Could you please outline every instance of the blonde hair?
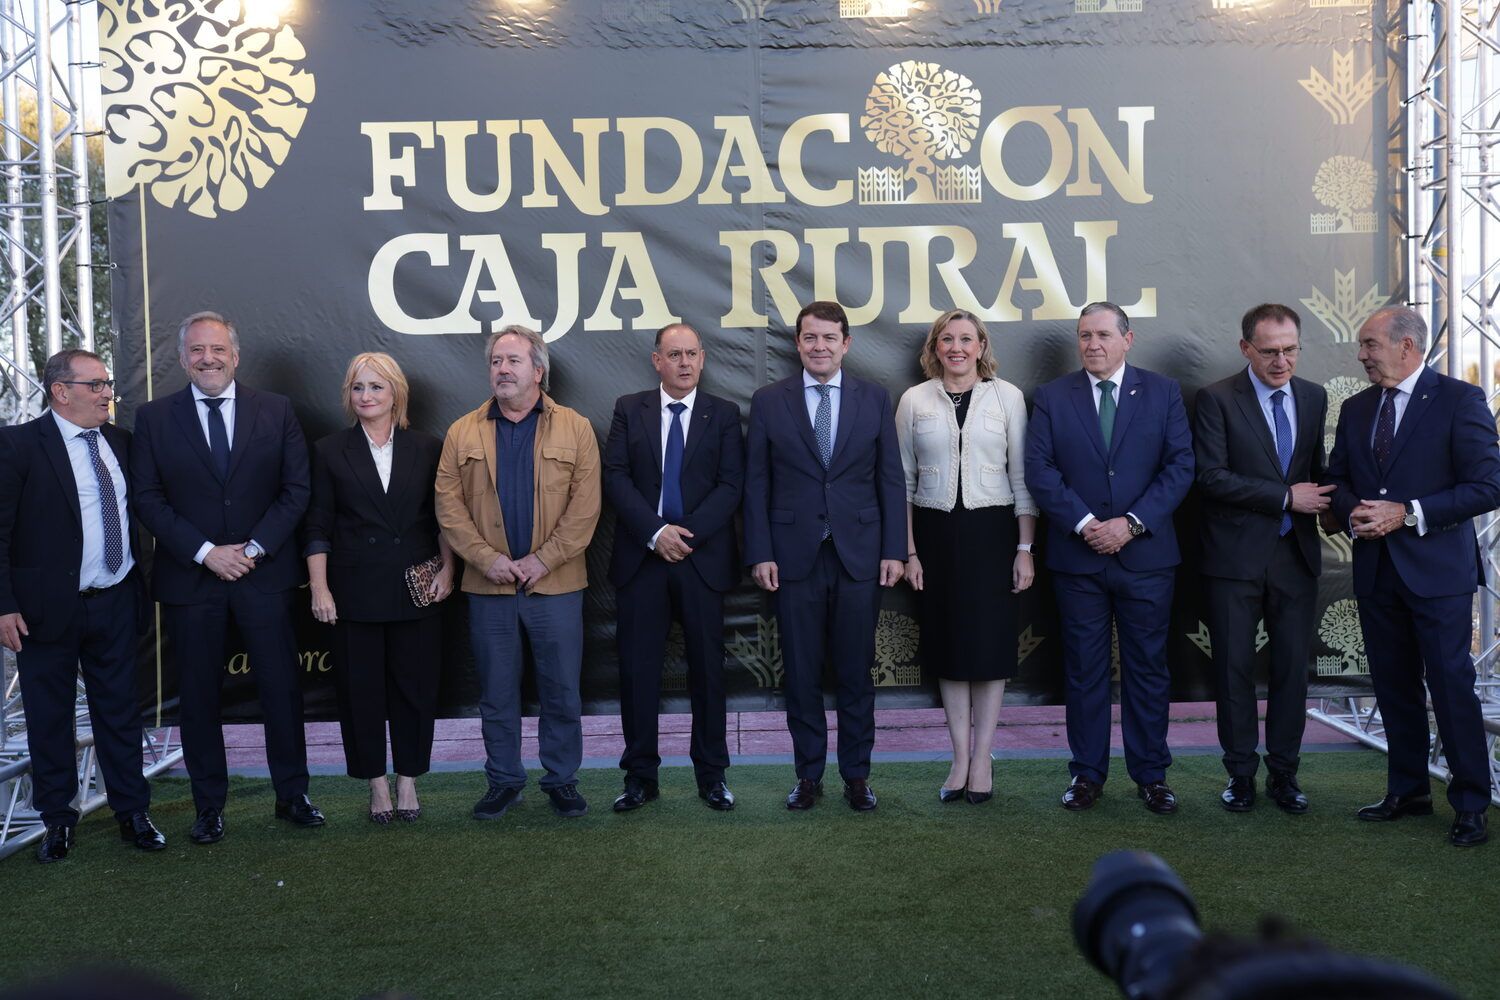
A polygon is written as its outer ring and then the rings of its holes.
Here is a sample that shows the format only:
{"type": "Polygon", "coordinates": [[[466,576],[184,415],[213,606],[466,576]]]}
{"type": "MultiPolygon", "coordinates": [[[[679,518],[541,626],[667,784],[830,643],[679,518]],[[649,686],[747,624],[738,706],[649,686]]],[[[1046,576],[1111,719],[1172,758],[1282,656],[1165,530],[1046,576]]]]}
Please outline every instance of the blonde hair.
{"type": "Polygon", "coordinates": [[[395,427],[405,430],[408,426],[408,410],[409,384],[399,364],[388,354],[381,352],[363,352],[352,358],[346,371],[342,387],[342,402],[345,413],[351,421],[359,421],[352,400],[352,386],[361,368],[369,368],[374,375],[388,383],[393,391],[392,415],[395,427]]]}
{"type": "Polygon", "coordinates": [[[941,362],[937,355],[937,341],[949,324],[962,318],[973,324],[979,338],[981,350],[975,367],[980,380],[995,377],[998,367],[992,348],[991,339],[981,319],[968,310],[954,309],[940,315],[933,323],[919,354],[919,360],[924,374],[929,378],[941,378],[944,370],[941,362]]]}

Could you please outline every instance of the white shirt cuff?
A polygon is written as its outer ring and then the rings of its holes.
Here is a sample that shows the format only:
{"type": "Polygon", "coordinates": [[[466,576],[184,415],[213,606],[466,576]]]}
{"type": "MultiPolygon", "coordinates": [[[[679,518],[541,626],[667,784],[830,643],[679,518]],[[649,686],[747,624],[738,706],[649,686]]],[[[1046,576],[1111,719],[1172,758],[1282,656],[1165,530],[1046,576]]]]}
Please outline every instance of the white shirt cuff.
{"type": "Polygon", "coordinates": [[[657,541],[661,533],[667,525],[664,525],[654,533],[648,543],[648,549],[655,551],[657,541]]]}
{"type": "Polygon", "coordinates": [[[1088,513],[1076,524],[1074,530],[1075,534],[1081,534],[1085,526],[1095,519],[1093,513],[1088,513]]]}
{"type": "Polygon", "coordinates": [[[1425,536],[1428,529],[1421,503],[1415,499],[1411,501],[1417,520],[1416,530],[1419,536],[1425,536]]]}
{"type": "Polygon", "coordinates": [[[206,556],[215,546],[212,542],[206,540],[194,556],[194,561],[199,564],[203,563],[206,556]]]}

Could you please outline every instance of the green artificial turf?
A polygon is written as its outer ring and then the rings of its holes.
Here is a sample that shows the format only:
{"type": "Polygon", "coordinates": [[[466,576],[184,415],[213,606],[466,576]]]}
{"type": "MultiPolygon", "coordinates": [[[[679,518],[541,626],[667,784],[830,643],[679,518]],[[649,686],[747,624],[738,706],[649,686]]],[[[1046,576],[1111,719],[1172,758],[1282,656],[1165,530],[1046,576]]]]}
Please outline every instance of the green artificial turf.
{"type": "Polygon", "coordinates": [[[65,863],[40,867],[25,853],[0,863],[8,973],[38,974],[86,959],[128,959],[206,997],[354,997],[396,990],[418,997],[769,996],[959,996],[1105,998],[1116,994],[1075,952],[1068,919],[1096,855],[1115,848],[1157,851],[1183,875],[1209,928],[1250,933],[1263,913],[1278,913],[1335,948],[1413,962],[1472,997],[1500,996],[1500,953],[1494,934],[1500,843],[1463,851],[1445,844],[1450,815],[1437,792],[1439,815],[1380,825],[1357,822],[1352,813],[1384,788],[1384,757],[1360,752],[1307,754],[1301,780],[1314,808],[1303,818],[1283,815],[1264,799],[1247,815],[1228,815],[1216,803],[1224,779],[1216,757],[1184,757],[1169,772],[1182,807],[1172,818],[1147,814],[1120,766],[1098,807],[1078,815],[1057,806],[1067,773],[1058,760],[999,761],[996,799],[980,807],[936,801],[946,764],[877,764],[871,780],[881,799],[875,814],[853,814],[830,781],[828,795],[810,814],[790,814],[781,803],[792,778],[790,766],[740,766],[728,774],[740,806],[730,814],[713,813],[697,799],[690,770],[665,769],[661,799],[630,815],[611,814],[619,772],[585,770],[580,786],[593,810],[581,820],[559,820],[534,785],[509,816],[481,824],[468,815],[484,784],[480,773],[432,774],[421,781],[424,815],[416,825],[370,825],[362,782],[314,777],[311,795],[330,818],[323,830],[301,830],[273,820],[269,782],[236,779],[228,802],[226,841],[203,849],[185,837],[193,815],[185,781],[158,781],[153,816],[172,842],[165,852],[147,856],[122,844],[107,813],[83,821],[75,853],[65,863]]]}

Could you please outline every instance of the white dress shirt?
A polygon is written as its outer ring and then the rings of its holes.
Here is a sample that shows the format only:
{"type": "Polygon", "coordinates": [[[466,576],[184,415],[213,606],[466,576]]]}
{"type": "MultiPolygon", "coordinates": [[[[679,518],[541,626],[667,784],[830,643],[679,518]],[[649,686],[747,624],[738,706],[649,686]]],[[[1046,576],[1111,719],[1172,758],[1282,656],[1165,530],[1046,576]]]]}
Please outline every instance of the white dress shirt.
{"type": "MultiPolygon", "coordinates": [[[[680,402],[687,408],[679,414],[684,447],[690,431],[691,419],[696,398],[696,387],[680,400],[675,399],[667,393],[663,387],[659,387],[660,437],[660,454],[664,471],[667,439],[673,419],[676,415],[669,408],[670,404],[680,402]]],[[[666,525],[662,526],[652,536],[648,543],[648,548],[654,551],[658,537],[666,525]]],[[[662,504],[660,494],[657,509],[658,516],[662,516],[662,504]]]]}
{"type": "MultiPolygon", "coordinates": [[[[1124,370],[1128,367],[1123,361],[1120,366],[1105,379],[1098,378],[1085,370],[1085,374],[1090,382],[1091,394],[1097,413],[1100,406],[1103,391],[1100,387],[1101,382],[1108,380],[1112,382],[1111,394],[1116,406],[1117,415],[1124,370]]],[[[1081,534],[1085,526],[1095,519],[1094,515],[1090,512],[1083,517],[1075,526],[1074,530],[1076,534],[1081,534]]]]}
{"type": "Polygon", "coordinates": [[[1292,445],[1295,449],[1297,421],[1297,409],[1290,382],[1279,389],[1266,385],[1257,377],[1252,369],[1247,366],[1247,373],[1272,436],[1273,443],[1279,444],[1274,417],[1274,403],[1272,399],[1273,394],[1278,391],[1284,391],[1282,406],[1287,418],[1291,432],[1292,445]]]}
{"type": "MultiPolygon", "coordinates": [[[[1396,386],[1393,402],[1394,414],[1393,441],[1397,434],[1412,393],[1426,366],[1420,366],[1396,386]]],[[[1416,530],[1419,536],[1427,534],[1427,525],[1420,501],[1413,498],[1411,501],[1417,521],[1416,530]]],[[[1381,387],[1381,399],[1377,402],[1376,417],[1372,425],[1369,439],[1372,447],[1374,443],[1375,429],[1378,425],[1380,408],[1383,404],[1386,389],[1381,387]]]]}
{"type": "Polygon", "coordinates": [[[388,493],[392,467],[394,450],[394,438],[396,431],[393,425],[384,445],[377,445],[361,424],[361,428],[367,441],[376,469],[383,490],[388,493]]]}
{"type": "MultiPolygon", "coordinates": [[[[218,409],[224,423],[227,439],[232,450],[234,440],[235,426],[235,405],[236,384],[232,381],[217,398],[225,401],[218,409]]],[[[211,397],[204,393],[195,385],[189,385],[194,400],[195,408],[205,440],[212,447],[208,418],[209,407],[201,402],[211,397]]],[[[215,546],[213,542],[206,540],[194,556],[195,562],[202,564],[207,555],[215,546]]],[[[264,548],[252,539],[252,543],[264,552],[264,548]]]]}
{"type": "Polygon", "coordinates": [[[838,438],[837,434],[840,416],[842,385],[842,369],[836,371],[827,383],[820,383],[804,369],[803,374],[804,397],[811,426],[816,427],[816,413],[822,396],[814,387],[825,384],[836,390],[829,393],[831,412],[830,443],[831,449],[836,446],[838,438]]]}
{"type": "Polygon", "coordinates": [[[114,586],[124,579],[134,564],[129,542],[130,530],[124,473],[112,449],[101,433],[97,440],[99,454],[112,480],[122,533],[123,558],[120,567],[111,574],[106,565],[103,521],[98,481],[87,442],[80,436],[89,432],[51,411],[65,444],[77,489],[83,532],[82,555],[79,578],[79,590],[114,586]]]}

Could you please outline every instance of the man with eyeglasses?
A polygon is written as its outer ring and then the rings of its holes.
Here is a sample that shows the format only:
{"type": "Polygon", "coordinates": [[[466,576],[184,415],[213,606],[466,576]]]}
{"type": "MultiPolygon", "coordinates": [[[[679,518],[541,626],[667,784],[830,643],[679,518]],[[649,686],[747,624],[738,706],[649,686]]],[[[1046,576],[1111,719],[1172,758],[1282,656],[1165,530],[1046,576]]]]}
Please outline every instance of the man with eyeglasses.
{"type": "Polygon", "coordinates": [[[135,642],[146,626],[144,585],[137,564],[129,506],[129,433],[110,424],[113,383],[100,356],[85,350],[66,350],[47,359],[42,377],[50,412],[26,424],[0,429],[0,645],[16,653],[31,761],[32,801],[47,829],[35,855],[42,864],[65,860],[73,846],[79,813],[72,803],[78,791],[74,721],[77,677],[82,670],[97,761],[123,840],[144,851],[161,850],[167,842],[148,816],[150,789],[142,771],[142,730],[136,679],[135,642]]]}
{"type": "Polygon", "coordinates": [[[163,615],[178,672],[182,740],[197,816],[188,836],[197,845],[213,845],[224,838],[228,774],[220,711],[228,628],[232,619],[243,640],[262,709],[267,761],[275,794],[274,816],[301,827],[321,826],[325,819],[309,799],[299,659],[292,614],[293,600],[307,573],[294,535],[311,497],[306,444],[289,399],[236,381],[240,341],[234,325],[216,312],[198,312],[184,319],[178,329],[179,361],[190,383],[180,391],[143,405],[136,414],[132,472],[137,516],[156,541],[152,586],[163,615]]]}
{"type": "Polygon", "coordinates": [[[738,405],[698,389],[706,353],[694,328],[678,322],[658,331],[651,359],[660,380],[660,387],[618,398],[603,458],[603,488],[618,516],[609,576],[617,591],[617,635],[621,690],[621,714],[626,746],[619,765],[625,772],[623,793],[613,802],[615,812],[629,812],[658,797],[660,689],[668,632],[675,617],[682,627],[693,721],[690,748],[699,794],[710,808],[727,812],[736,803],[724,780],[728,764],[723,636],[724,596],[741,578],[733,520],[744,488],[744,450],[738,405]]]}
{"type": "Polygon", "coordinates": [[[1200,390],[1196,399],[1195,432],[1196,482],[1203,499],[1201,567],[1217,687],[1217,725],[1228,781],[1220,802],[1230,812],[1248,812],[1256,801],[1259,731],[1254,675],[1257,625],[1263,618],[1269,653],[1265,748],[1267,796],[1282,810],[1295,816],[1309,809],[1296,777],[1306,711],[1308,659],[1316,622],[1321,553],[1317,517],[1328,508],[1333,486],[1319,486],[1325,463],[1323,438],[1327,407],[1326,393],[1320,385],[1294,376],[1300,350],[1300,317],[1287,306],[1267,303],[1252,308],[1242,317],[1240,350],[1248,365],[1237,373],[1200,390]]]}

